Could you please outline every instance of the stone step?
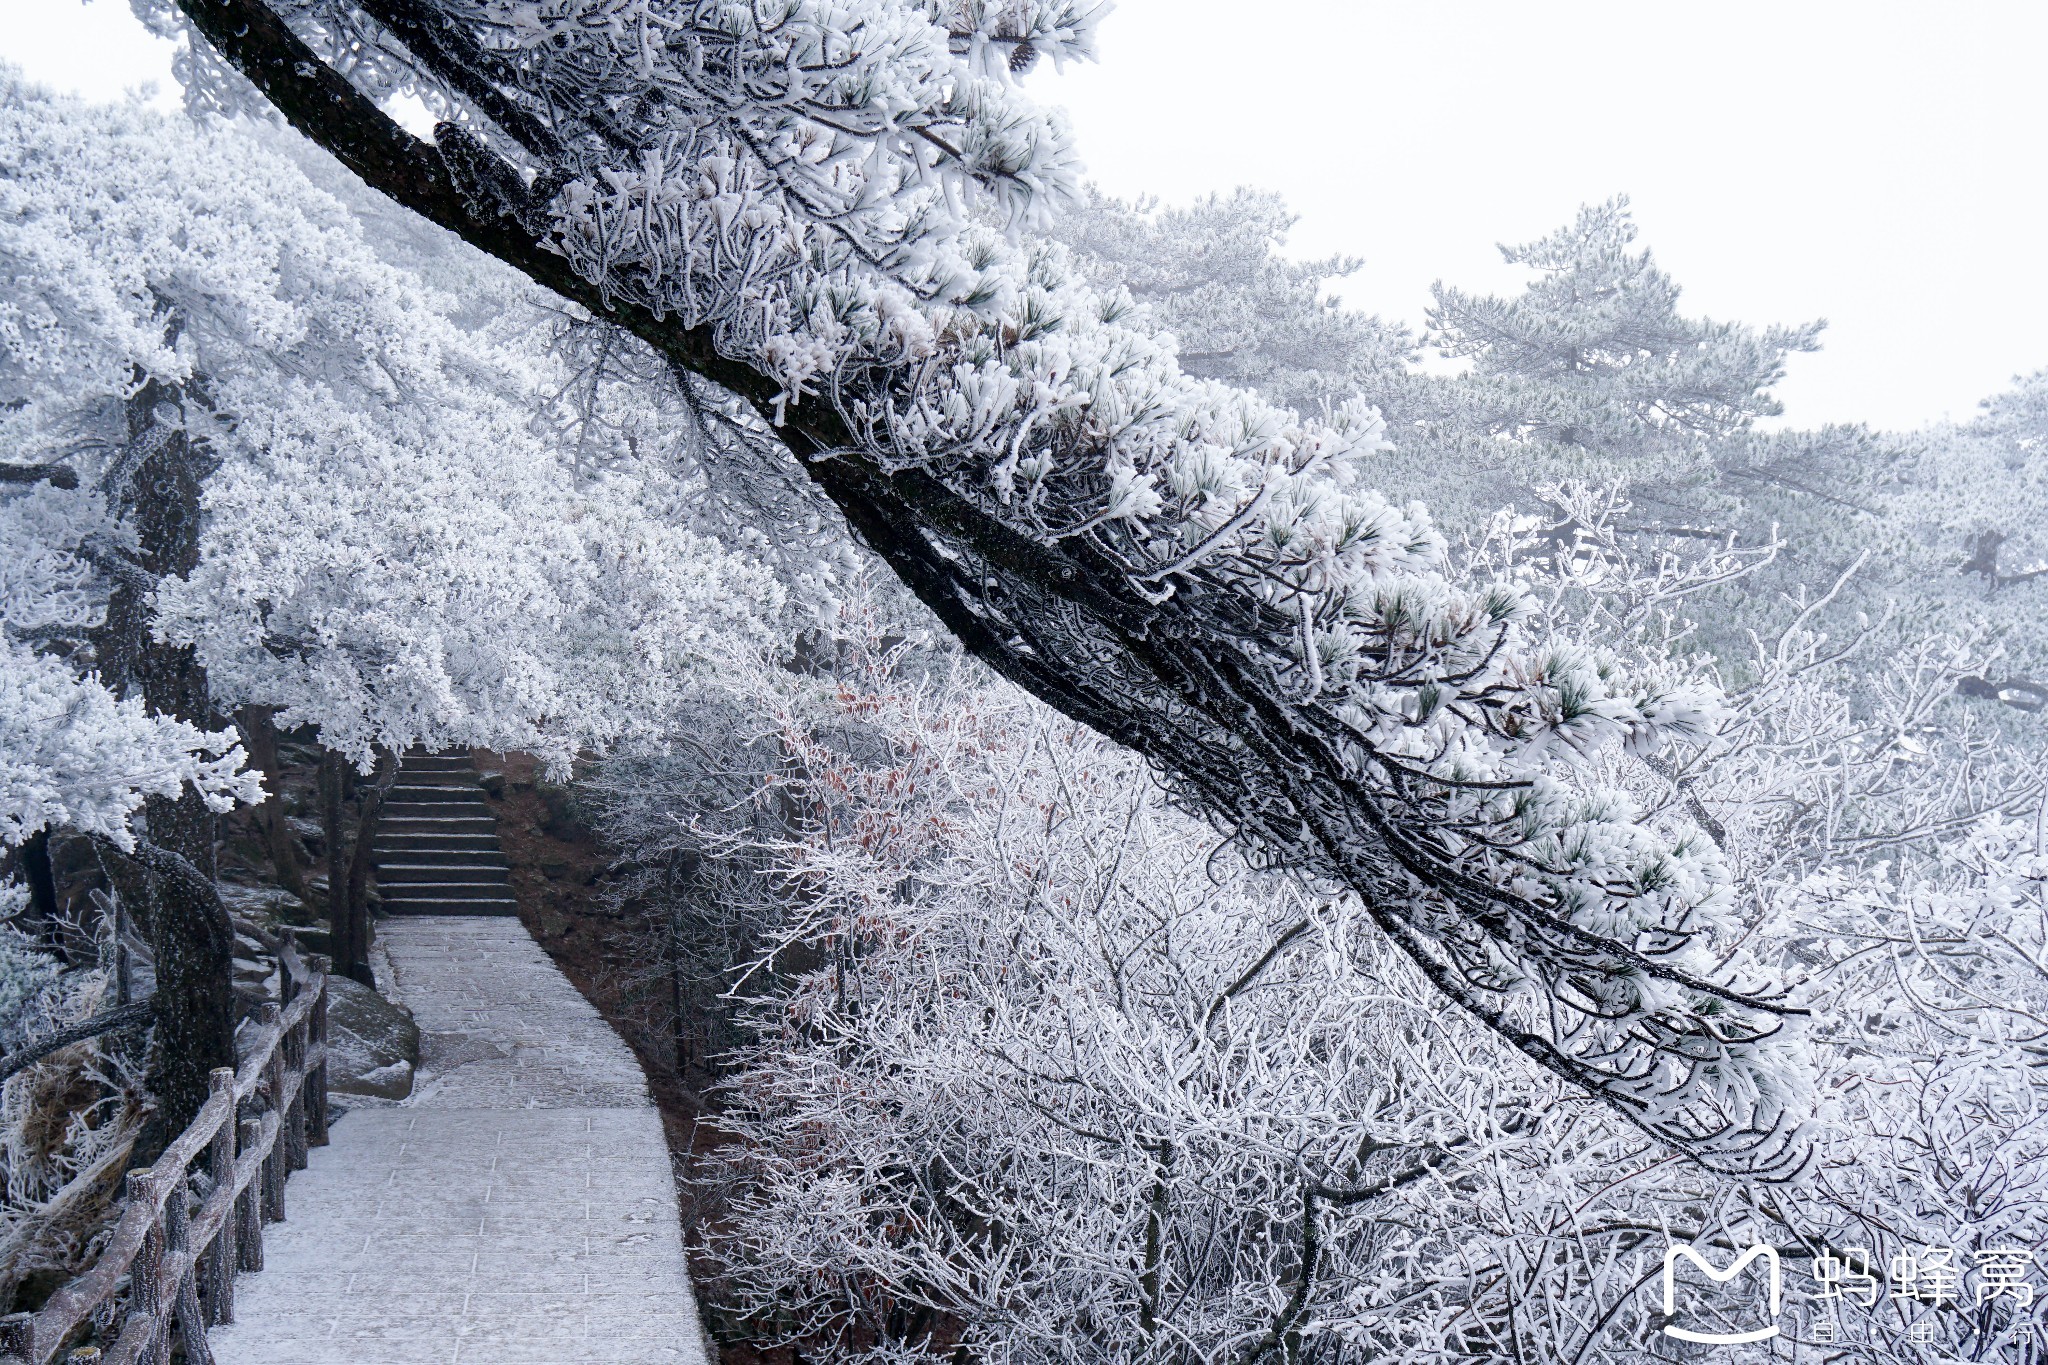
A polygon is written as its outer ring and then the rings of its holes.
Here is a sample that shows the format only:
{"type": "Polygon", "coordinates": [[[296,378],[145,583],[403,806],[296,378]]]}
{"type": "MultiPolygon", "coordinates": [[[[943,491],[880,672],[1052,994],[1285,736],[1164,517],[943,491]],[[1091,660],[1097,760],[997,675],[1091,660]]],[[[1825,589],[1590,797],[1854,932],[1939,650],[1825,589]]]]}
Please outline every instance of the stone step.
{"type": "Polygon", "coordinates": [[[452,822],[474,826],[495,836],[498,831],[498,817],[489,810],[489,806],[445,806],[420,802],[407,802],[395,810],[386,805],[382,824],[376,829],[395,829],[409,825],[445,825],[452,822]]]}
{"type": "Polygon", "coordinates": [[[504,856],[496,840],[488,835],[400,835],[394,839],[381,839],[370,847],[379,862],[441,862],[448,859],[457,862],[495,862],[504,856]]]}
{"type": "Polygon", "coordinates": [[[480,804],[472,807],[447,803],[420,803],[407,802],[386,805],[383,815],[385,822],[466,820],[495,831],[495,819],[488,808],[480,804]]]}
{"type": "Polygon", "coordinates": [[[449,766],[416,766],[409,762],[401,765],[397,780],[401,782],[415,782],[448,785],[473,784],[480,780],[477,771],[466,763],[449,766]]]}
{"type": "Polygon", "coordinates": [[[508,869],[510,863],[500,850],[495,840],[479,836],[447,836],[420,835],[402,837],[402,842],[390,845],[380,838],[373,846],[374,859],[380,868],[400,865],[508,869]]]}
{"type": "Polygon", "coordinates": [[[372,846],[380,861],[385,860],[386,852],[397,854],[416,848],[428,848],[446,851],[501,851],[494,832],[488,828],[465,822],[449,821],[413,821],[403,828],[391,831],[372,846]]]}
{"type": "Polygon", "coordinates": [[[509,889],[509,863],[498,840],[496,820],[484,797],[472,758],[465,752],[432,755],[415,752],[404,755],[398,780],[387,796],[385,820],[374,845],[384,914],[398,916],[514,916],[517,908],[509,889]]]}
{"type": "Polygon", "coordinates": [[[448,819],[452,818],[488,820],[495,824],[495,817],[490,808],[481,804],[446,802],[424,802],[406,801],[388,804],[383,811],[384,818],[427,819],[448,819]]]}
{"type": "Polygon", "coordinates": [[[445,862],[453,857],[454,862],[496,862],[504,853],[497,840],[481,835],[407,835],[401,839],[374,842],[370,849],[379,864],[400,864],[404,862],[445,862]],[[437,857],[415,857],[419,853],[436,853],[437,857]]]}
{"type": "Polygon", "coordinates": [[[471,865],[423,864],[404,862],[380,862],[377,871],[379,881],[384,884],[421,883],[505,886],[509,883],[509,868],[471,865]]]}
{"type": "Polygon", "coordinates": [[[405,884],[384,889],[384,904],[403,903],[409,905],[433,904],[447,906],[477,903],[487,904],[512,903],[513,899],[506,887],[439,886],[424,884],[405,884]]]}
{"type": "Polygon", "coordinates": [[[474,766],[470,755],[465,752],[456,752],[429,754],[418,751],[409,751],[401,757],[401,770],[455,770],[474,771],[474,766]]]}
{"type": "Polygon", "coordinates": [[[517,905],[509,896],[492,898],[473,896],[446,898],[408,893],[402,896],[384,898],[382,905],[383,913],[394,916],[443,915],[517,916],[517,905]]]}
{"type": "Polygon", "coordinates": [[[458,769],[417,769],[408,765],[401,768],[396,783],[396,787],[476,788],[479,780],[475,770],[465,767],[458,769]]]}
{"type": "Polygon", "coordinates": [[[475,904],[490,905],[514,905],[513,899],[504,887],[439,887],[427,885],[402,885],[385,889],[383,902],[388,911],[393,904],[414,907],[411,911],[400,910],[394,913],[425,913],[417,907],[430,905],[445,907],[440,913],[465,913],[452,907],[475,904]]]}
{"type": "Polygon", "coordinates": [[[506,856],[495,844],[465,839],[459,835],[450,835],[447,843],[419,843],[415,841],[394,847],[381,843],[371,850],[378,864],[458,864],[495,868],[506,862],[506,856]]]}
{"type": "Polygon", "coordinates": [[[484,796],[481,789],[473,785],[465,788],[443,787],[408,787],[401,785],[390,790],[385,797],[387,806],[397,804],[420,805],[472,805],[484,809],[484,796]]]}
{"type": "Polygon", "coordinates": [[[409,821],[415,825],[429,821],[437,825],[443,821],[472,821],[478,825],[488,825],[494,832],[498,831],[498,819],[489,806],[455,806],[434,800],[407,800],[394,806],[385,806],[385,821],[409,821]]]}

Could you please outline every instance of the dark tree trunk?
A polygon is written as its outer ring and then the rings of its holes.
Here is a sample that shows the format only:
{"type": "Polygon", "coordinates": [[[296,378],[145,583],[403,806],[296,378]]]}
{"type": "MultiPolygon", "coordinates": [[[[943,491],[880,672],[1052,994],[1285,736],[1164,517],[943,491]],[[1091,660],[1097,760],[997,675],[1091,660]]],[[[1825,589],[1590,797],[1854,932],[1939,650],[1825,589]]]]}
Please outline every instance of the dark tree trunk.
{"type": "Polygon", "coordinates": [[[60,963],[69,963],[62,930],[55,880],[49,849],[49,832],[42,829],[24,841],[19,848],[19,857],[29,893],[30,903],[26,931],[39,945],[51,951],[60,963]]]}
{"type": "Polygon", "coordinates": [[[673,1066],[678,1077],[685,1076],[689,1059],[689,1044],[684,1005],[684,989],[682,975],[680,909],[671,909],[668,919],[668,968],[672,1022],[673,1066]]]}
{"type": "Polygon", "coordinates": [[[149,1086],[158,1106],[137,1144],[135,1163],[146,1164],[193,1121],[209,1094],[209,1072],[216,1067],[233,1067],[235,1010],[232,977],[234,928],[214,883],[186,859],[166,849],[144,844],[138,852],[150,889],[156,982],[152,1003],[157,1028],[149,1068],[149,1086]]]}
{"type": "Polygon", "coordinates": [[[373,846],[387,792],[396,781],[399,765],[396,754],[382,750],[373,782],[361,792],[354,840],[350,854],[346,884],[345,920],[346,934],[334,933],[332,946],[336,971],[374,989],[376,985],[368,960],[371,939],[368,903],[368,884],[373,867],[373,846]]]}
{"type": "Polygon", "coordinates": [[[343,836],[344,771],[341,756],[332,750],[322,750],[319,781],[326,879],[326,897],[331,947],[338,965],[345,961],[344,946],[349,936],[346,884],[346,855],[343,836]]]}
{"type": "MultiPolygon", "coordinates": [[[[227,912],[214,886],[216,818],[201,796],[188,788],[174,798],[152,797],[144,802],[145,844],[137,860],[145,868],[139,918],[147,924],[154,960],[156,1033],[148,1079],[158,1109],[138,1146],[138,1160],[147,1160],[190,1121],[207,1098],[209,1069],[234,1065],[232,967],[234,932],[227,912]]],[[[205,450],[187,434],[185,393],[178,387],[149,379],[126,401],[127,439],[109,481],[110,498],[137,536],[136,575],[122,577],[111,594],[107,619],[98,641],[102,676],[128,696],[139,695],[148,711],[211,727],[214,722],[205,673],[192,649],[162,643],[154,637],[154,581],[189,574],[198,563],[205,450]]]]}
{"type": "Polygon", "coordinates": [[[275,707],[244,707],[235,715],[252,765],[264,772],[267,799],[254,810],[254,819],[273,867],[275,879],[280,887],[310,904],[313,898],[296,835],[292,830],[283,807],[276,729],[273,724],[275,707]]]}

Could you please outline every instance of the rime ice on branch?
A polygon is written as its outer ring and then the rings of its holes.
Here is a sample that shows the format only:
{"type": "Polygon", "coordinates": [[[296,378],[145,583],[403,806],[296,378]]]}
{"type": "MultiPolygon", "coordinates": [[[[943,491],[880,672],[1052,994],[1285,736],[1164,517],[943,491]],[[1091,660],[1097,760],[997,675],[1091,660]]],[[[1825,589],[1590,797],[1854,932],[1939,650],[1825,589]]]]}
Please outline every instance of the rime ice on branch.
{"type": "MultiPolygon", "coordinates": [[[[560,367],[545,345],[550,323],[512,272],[431,243],[413,250],[419,271],[380,256],[351,211],[276,147],[230,127],[196,127],[134,108],[94,109],[9,85],[0,101],[0,155],[6,158],[0,252],[22,267],[0,296],[14,325],[0,343],[8,410],[0,419],[15,451],[71,472],[74,486],[14,488],[0,504],[0,538],[32,550],[0,571],[0,609],[15,640],[96,628],[111,580],[141,572],[106,504],[135,496],[119,408],[145,379],[183,386],[190,396],[177,418],[206,449],[197,565],[149,584],[158,633],[198,650],[216,707],[273,706],[282,725],[318,724],[323,743],[368,767],[372,752],[420,743],[524,748],[563,768],[577,751],[659,732],[712,638],[745,638],[778,609],[778,594],[762,573],[654,510],[668,501],[659,470],[621,460],[579,472],[535,416],[560,367]],[[498,299],[484,322],[462,318],[465,296],[498,299]]],[[[184,779],[250,798],[254,784],[176,753],[226,752],[233,742],[106,700],[62,703],[47,691],[50,660],[6,677],[9,693],[37,690],[41,736],[5,747],[83,782],[125,745],[136,789],[170,796],[184,779]]],[[[113,797],[23,797],[67,807],[58,822],[126,838],[93,815],[113,797]]]]}
{"type": "Polygon", "coordinates": [[[1744,924],[1712,841],[1693,827],[1648,822],[1577,760],[1615,746],[1637,754],[1712,731],[1719,710],[1712,689],[1684,676],[1631,671],[1618,654],[1540,617],[1516,581],[1471,581],[1454,571],[1426,515],[1356,485],[1352,463],[1383,440],[1376,414],[1350,409],[1314,422],[1185,372],[1123,294],[1091,287],[1059,246],[1019,242],[974,221],[972,201],[1017,224],[1069,188],[1071,161],[1059,123],[1030,109],[1013,84],[1024,53],[1085,54],[1094,14],[1082,5],[565,0],[540,6],[456,0],[366,0],[360,4],[181,0],[186,19],[297,124],[373,184],[559,290],[610,314],[673,360],[753,401],[861,535],[978,656],[1059,709],[1148,756],[1184,801],[1240,834],[1255,856],[1351,891],[1437,987],[1533,1057],[1658,1136],[1717,1166],[1780,1174],[1796,1162],[1797,1068],[1784,995],[1731,955],[1744,924]],[[434,147],[409,139],[373,101],[417,84],[445,117],[434,147]]]}

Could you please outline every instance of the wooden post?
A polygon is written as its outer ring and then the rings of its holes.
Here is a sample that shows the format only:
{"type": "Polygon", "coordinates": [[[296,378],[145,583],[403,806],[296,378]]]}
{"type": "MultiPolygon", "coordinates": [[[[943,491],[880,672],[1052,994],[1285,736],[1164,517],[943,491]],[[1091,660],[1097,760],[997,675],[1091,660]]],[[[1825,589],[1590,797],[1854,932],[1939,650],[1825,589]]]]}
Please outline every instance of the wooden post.
{"type": "Polygon", "coordinates": [[[178,1337],[183,1349],[183,1358],[187,1365],[212,1365],[212,1356],[206,1340],[206,1325],[198,1293],[198,1261],[187,1259],[190,1250],[190,1220],[185,1182],[181,1176],[172,1187],[165,1210],[165,1247],[167,1257],[174,1263],[183,1263],[183,1269],[176,1277],[174,1293],[167,1307],[175,1313],[178,1337]]]}
{"type": "MultiPolygon", "coordinates": [[[[232,1323],[233,1319],[234,1278],[237,1264],[236,1243],[238,1210],[231,1206],[216,1235],[204,1254],[204,1291],[208,1325],[232,1323]]],[[[236,1108],[233,1094],[234,1072],[221,1067],[209,1073],[213,1098],[226,1097],[226,1112],[209,1145],[207,1159],[209,1175],[216,1190],[232,1185],[236,1139],[236,1108]]]]}
{"type": "MultiPolygon", "coordinates": [[[[237,1235],[237,1263],[241,1271],[260,1272],[264,1266],[262,1202],[265,1174],[260,1170],[238,1197],[236,1209],[237,1235]]],[[[249,1118],[240,1121],[238,1150],[242,1155],[254,1150],[260,1138],[261,1124],[259,1119],[249,1118]]]]}
{"type": "Polygon", "coordinates": [[[280,1138],[284,1145],[287,1172],[305,1169],[307,1161],[304,1078],[307,1034],[310,1021],[309,1015],[292,1026],[280,1043],[280,1049],[284,1054],[284,1071],[288,1079],[296,1080],[300,1083],[283,1117],[280,1138]]]}
{"type": "Polygon", "coordinates": [[[285,1217],[284,1198],[284,1186],[287,1175],[284,1169],[284,1158],[278,1138],[274,1138],[270,1147],[264,1154],[260,1167],[259,1182],[261,1189],[261,1205],[263,1220],[267,1222],[283,1221],[285,1217]]]}
{"type": "Polygon", "coordinates": [[[312,1046],[319,1051],[319,1060],[309,1073],[306,1080],[308,1105],[308,1143],[312,1146],[327,1146],[328,1110],[326,1047],[328,1040],[327,1012],[329,962],[323,957],[314,957],[308,961],[315,973],[314,988],[317,992],[311,1009],[309,1035],[312,1046]]]}
{"type": "MultiPolygon", "coordinates": [[[[160,1283],[165,1253],[165,1237],[161,1218],[153,1216],[136,1257],[131,1264],[128,1321],[144,1321],[146,1335],[138,1358],[140,1365],[163,1365],[165,1354],[160,1348],[165,1344],[164,1317],[160,1283]]],[[[153,1170],[131,1171],[126,1178],[129,1204],[154,1207],[157,1187],[153,1170]]]]}
{"type": "Polygon", "coordinates": [[[342,757],[334,751],[323,749],[319,780],[327,877],[327,902],[330,943],[340,953],[349,935],[346,859],[343,846],[343,805],[345,776],[342,757]]]}
{"type": "MultiPolygon", "coordinates": [[[[288,1007],[294,1000],[300,988],[298,980],[285,964],[284,957],[281,952],[278,957],[279,1000],[282,1007],[288,1007]]],[[[280,927],[279,936],[283,944],[297,954],[297,944],[289,927],[280,927]]]]}
{"type": "Polygon", "coordinates": [[[0,1318],[0,1362],[11,1365],[40,1365],[35,1354],[34,1319],[31,1313],[15,1313],[0,1318]]]}
{"type": "MultiPolygon", "coordinates": [[[[265,1070],[270,1109],[280,1119],[280,1131],[264,1157],[261,1170],[262,1212],[265,1221],[275,1222],[285,1219],[284,1186],[286,1173],[282,1148],[284,1137],[284,1108],[280,1102],[284,1088],[285,1043],[281,1036],[272,1048],[265,1070]]],[[[258,1009],[259,1026],[266,1029],[278,1029],[282,1012],[277,1004],[267,1002],[258,1009]]]]}

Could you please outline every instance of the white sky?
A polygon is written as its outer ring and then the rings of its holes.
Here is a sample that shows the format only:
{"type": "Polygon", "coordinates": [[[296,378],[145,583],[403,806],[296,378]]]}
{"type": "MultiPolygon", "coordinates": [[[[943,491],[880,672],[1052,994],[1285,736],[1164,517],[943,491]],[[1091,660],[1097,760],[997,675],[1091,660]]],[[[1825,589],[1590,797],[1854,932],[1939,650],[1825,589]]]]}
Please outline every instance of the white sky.
{"type": "MultiPolygon", "coordinates": [[[[1101,64],[1033,81],[1042,98],[1068,106],[1093,176],[1113,192],[1179,200],[1245,183],[1281,190],[1301,216],[1294,245],[1303,253],[1347,252],[1367,262],[1343,292],[1350,303],[1419,324],[1433,279],[1486,288],[1512,283],[1492,244],[1529,239],[1567,221],[1581,202],[1630,194],[1644,240],[1685,287],[1692,311],[1756,323],[1828,318],[1825,351],[1797,359],[1782,393],[1795,424],[1858,419],[1896,428],[1961,415],[2020,372],[2048,366],[2048,78],[2048,6],[2016,0],[1900,4],[1876,0],[1535,0],[1122,0],[1104,26],[1101,64]]],[[[153,79],[168,91],[168,47],[145,34],[120,0],[0,0],[0,53],[45,83],[105,99],[153,79]]]]}

